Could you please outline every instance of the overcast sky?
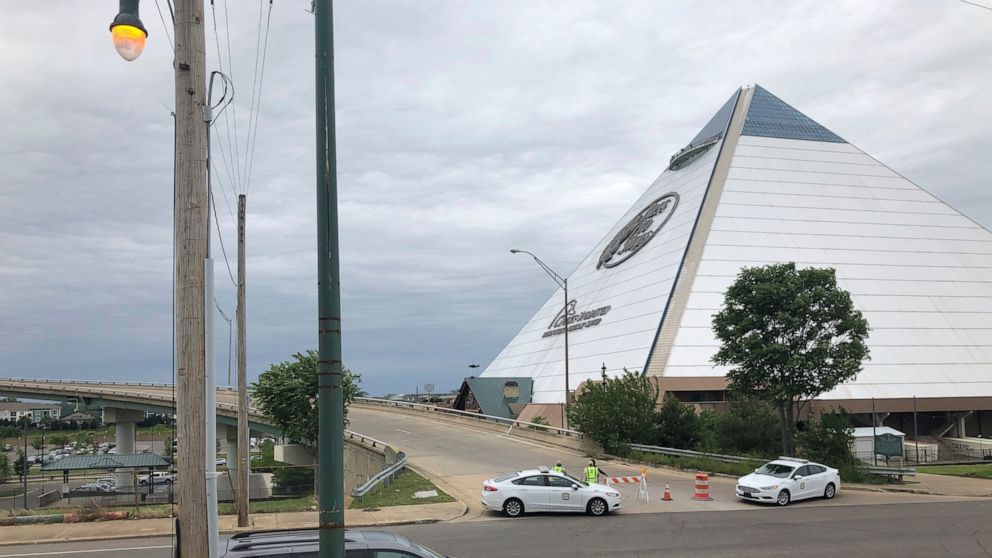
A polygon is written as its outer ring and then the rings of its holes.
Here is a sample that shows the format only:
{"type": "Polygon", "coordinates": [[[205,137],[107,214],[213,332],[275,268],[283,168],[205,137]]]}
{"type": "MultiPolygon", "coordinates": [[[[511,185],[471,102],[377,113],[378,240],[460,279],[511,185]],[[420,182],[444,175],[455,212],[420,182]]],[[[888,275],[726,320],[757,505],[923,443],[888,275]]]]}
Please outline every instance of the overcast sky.
{"type": "MultiPolygon", "coordinates": [[[[989,151],[992,141],[992,12],[954,0],[582,1],[459,2],[350,0],[335,3],[344,360],[371,393],[410,392],[428,382],[442,389],[455,388],[472,363],[487,364],[555,289],[550,280],[526,257],[508,254],[512,247],[532,250],[562,274],[571,270],[739,85],[757,83],[987,227],[992,227],[989,151]]],[[[145,54],[130,64],[116,56],[107,27],[118,8],[115,0],[6,1],[0,24],[0,348],[0,376],[171,382],[173,79],[171,49],[153,0],[143,0],[141,16],[150,33],[145,54]]],[[[248,369],[251,378],[292,353],[316,346],[313,18],[309,0],[277,0],[273,8],[248,202],[248,369]]],[[[244,159],[259,22],[259,2],[231,0],[225,25],[223,0],[216,1],[225,70],[227,29],[230,33],[240,153],[244,159]]],[[[232,176],[219,167],[215,180],[219,226],[235,269],[232,176]]],[[[217,300],[233,316],[234,293],[215,234],[217,300]]],[[[227,373],[227,324],[218,317],[217,362],[223,384],[227,373]]],[[[207,1],[208,70],[218,69],[217,46],[207,1]]],[[[225,128],[235,124],[231,109],[214,143],[232,151],[225,128]]]]}

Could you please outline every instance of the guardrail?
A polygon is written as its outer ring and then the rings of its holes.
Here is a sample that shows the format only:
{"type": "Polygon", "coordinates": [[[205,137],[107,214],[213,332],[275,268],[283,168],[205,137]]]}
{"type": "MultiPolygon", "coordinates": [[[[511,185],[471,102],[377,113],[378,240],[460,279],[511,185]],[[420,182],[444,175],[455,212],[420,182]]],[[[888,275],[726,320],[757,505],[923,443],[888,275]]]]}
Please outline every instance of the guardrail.
{"type": "Polygon", "coordinates": [[[407,458],[404,452],[399,452],[397,455],[397,461],[361,485],[353,489],[352,494],[353,497],[361,499],[375,488],[378,484],[383,483],[384,487],[388,487],[394,477],[404,470],[407,464],[407,458]]]}
{"type": "Polygon", "coordinates": [[[371,405],[398,408],[406,408],[441,414],[470,418],[482,422],[491,422],[506,425],[511,429],[515,427],[524,427],[561,436],[569,436],[581,440],[584,436],[581,432],[574,430],[544,424],[522,421],[500,417],[436,406],[409,402],[363,397],[356,397],[354,401],[371,405]]]}
{"type": "Polygon", "coordinates": [[[349,430],[345,430],[345,437],[350,440],[357,441],[366,445],[369,445],[374,448],[384,447],[390,447],[386,443],[371,437],[349,430]]]}
{"type": "Polygon", "coordinates": [[[739,456],[735,456],[673,448],[638,444],[629,444],[630,448],[639,451],[650,453],[655,453],[680,457],[689,457],[704,458],[731,463],[744,463],[765,461],[761,459],[739,456]]]}
{"type": "Polygon", "coordinates": [[[908,467],[892,467],[868,465],[865,468],[866,471],[873,474],[881,475],[902,477],[905,476],[916,476],[916,469],[908,467]]]}

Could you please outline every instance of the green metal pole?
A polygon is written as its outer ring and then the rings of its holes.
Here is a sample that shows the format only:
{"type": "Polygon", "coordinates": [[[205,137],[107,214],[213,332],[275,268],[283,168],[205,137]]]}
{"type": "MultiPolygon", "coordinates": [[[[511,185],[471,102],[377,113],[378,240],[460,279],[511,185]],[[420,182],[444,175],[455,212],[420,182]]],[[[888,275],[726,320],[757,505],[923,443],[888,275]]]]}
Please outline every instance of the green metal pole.
{"type": "Polygon", "coordinates": [[[319,429],[318,439],[319,511],[319,558],[344,558],[344,512],[343,447],[344,441],[340,305],[334,94],[332,0],[315,0],[316,81],[316,128],[318,267],[318,324],[319,346],[318,379],[319,429]]]}

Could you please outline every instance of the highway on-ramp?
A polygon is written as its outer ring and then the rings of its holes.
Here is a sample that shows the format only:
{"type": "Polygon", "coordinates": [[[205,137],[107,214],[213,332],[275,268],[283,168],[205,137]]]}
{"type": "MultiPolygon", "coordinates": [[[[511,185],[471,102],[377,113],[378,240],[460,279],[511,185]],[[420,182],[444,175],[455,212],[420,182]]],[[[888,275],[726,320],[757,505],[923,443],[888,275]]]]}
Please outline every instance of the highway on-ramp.
{"type": "MultiPolygon", "coordinates": [[[[365,407],[354,406],[349,409],[350,429],[381,440],[406,453],[412,466],[433,479],[437,485],[469,505],[469,512],[462,520],[495,519],[497,514],[483,511],[479,503],[482,481],[502,473],[541,466],[551,466],[559,459],[572,474],[579,475],[589,458],[580,452],[508,434],[504,431],[447,422],[437,417],[423,416],[365,407]]],[[[693,491],[693,474],[660,468],[647,468],[649,502],[639,501],[637,485],[623,485],[619,487],[624,499],[623,514],[636,513],[753,510],[759,505],[738,501],[734,495],[735,479],[727,477],[710,478],[710,491],[714,500],[705,502],[689,499],[693,491]],[[661,502],[661,492],[665,482],[670,483],[675,502],[661,502]]],[[[794,503],[790,509],[810,507],[932,502],[967,500],[960,497],[848,490],[842,489],[834,500],[813,500],[794,503]]],[[[599,466],[610,476],[635,476],[641,473],[643,466],[610,460],[598,461],[599,466]]]]}

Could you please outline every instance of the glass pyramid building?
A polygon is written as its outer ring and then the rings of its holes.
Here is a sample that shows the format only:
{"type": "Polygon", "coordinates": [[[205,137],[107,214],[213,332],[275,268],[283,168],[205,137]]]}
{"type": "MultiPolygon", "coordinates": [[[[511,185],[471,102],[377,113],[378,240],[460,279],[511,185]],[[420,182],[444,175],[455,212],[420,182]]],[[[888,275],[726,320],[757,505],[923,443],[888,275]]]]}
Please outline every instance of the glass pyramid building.
{"type": "MultiPolygon", "coordinates": [[[[711,328],[712,315],[720,309],[724,292],[742,267],[794,261],[799,267],[835,267],[840,286],[852,293],[855,303],[869,321],[871,358],[857,378],[822,396],[820,404],[840,403],[854,412],[864,412],[874,398],[882,411],[910,411],[916,397],[920,410],[992,410],[992,233],[759,86],[739,89],[686,147],[674,155],[666,168],[569,277],[569,314],[570,388],[600,377],[602,368],[615,377],[625,369],[646,370],[663,390],[692,401],[720,400],[727,370],[709,361],[719,345],[711,328]]],[[[483,377],[533,377],[533,403],[561,403],[565,394],[563,293],[556,292],[486,368],[483,377]]]]}

